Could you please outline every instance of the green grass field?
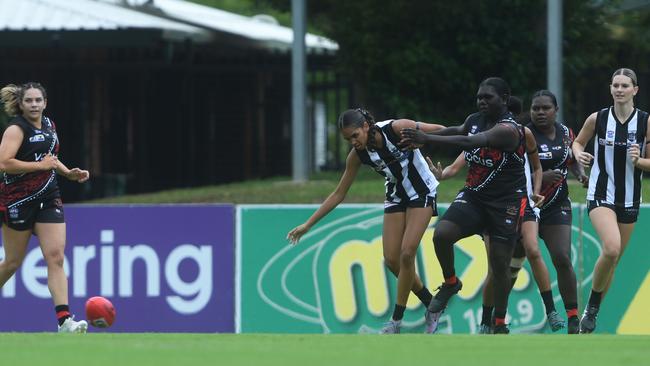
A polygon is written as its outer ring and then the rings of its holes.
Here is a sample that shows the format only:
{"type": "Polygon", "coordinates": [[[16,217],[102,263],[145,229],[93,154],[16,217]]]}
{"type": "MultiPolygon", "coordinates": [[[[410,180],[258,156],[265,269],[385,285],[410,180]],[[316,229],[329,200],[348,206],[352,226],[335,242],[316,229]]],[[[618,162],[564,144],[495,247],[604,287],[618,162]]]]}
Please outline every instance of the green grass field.
{"type": "MultiPolygon", "coordinates": [[[[235,334],[99,334],[75,335],[8,333],[0,334],[0,359],[3,365],[17,365],[47,363],[58,365],[139,365],[188,365],[268,365],[289,366],[398,365],[402,363],[410,364],[480,366],[498,365],[539,366],[586,365],[590,366],[641,365],[650,364],[650,336],[597,335],[581,336],[553,335],[520,335],[500,336],[403,334],[398,336],[356,335],[235,334]]],[[[198,203],[219,202],[240,204],[247,203],[321,203],[336,186],[340,171],[315,174],[308,182],[297,184],[284,177],[205,187],[172,190],[147,194],[116,197],[93,201],[95,203],[198,203]]],[[[368,169],[363,169],[344,202],[351,203],[379,203],[383,201],[383,179],[368,169]]],[[[458,177],[442,183],[438,188],[439,202],[451,202],[463,184],[464,173],[458,177]]],[[[586,192],[575,180],[570,180],[571,199],[576,203],[583,203],[586,192]]],[[[644,186],[646,198],[650,193],[650,184],[644,186]]]]}
{"type": "Polygon", "coordinates": [[[650,336],[595,335],[583,336],[549,335],[474,336],[468,335],[424,335],[406,334],[393,336],[357,335],[193,334],[106,334],[64,335],[44,333],[1,333],[0,338],[0,357],[3,365],[111,365],[173,365],[177,366],[212,365],[291,365],[312,366],[425,364],[430,365],[519,365],[588,366],[648,365],[650,336]]]}
{"type": "MultiPolygon", "coordinates": [[[[320,203],[335,189],[342,172],[323,172],[312,175],[309,181],[301,183],[293,183],[289,177],[279,177],[261,180],[254,180],[228,184],[162,191],[152,193],[112,197],[83,202],[84,203],[117,203],[140,204],[175,203],[222,203],[245,204],[257,203],[270,204],[291,204],[320,203]]],[[[382,203],[384,199],[384,181],[382,177],[369,169],[361,169],[344,202],[349,203],[382,203]]],[[[438,203],[451,203],[459,190],[463,187],[466,173],[461,171],[456,177],[442,182],[438,187],[438,203]]],[[[575,179],[569,179],[569,185],[570,197],[573,203],[585,203],[586,189],[581,187],[575,179]]],[[[644,197],[650,197],[650,184],[644,184],[642,188],[644,197]]]]}

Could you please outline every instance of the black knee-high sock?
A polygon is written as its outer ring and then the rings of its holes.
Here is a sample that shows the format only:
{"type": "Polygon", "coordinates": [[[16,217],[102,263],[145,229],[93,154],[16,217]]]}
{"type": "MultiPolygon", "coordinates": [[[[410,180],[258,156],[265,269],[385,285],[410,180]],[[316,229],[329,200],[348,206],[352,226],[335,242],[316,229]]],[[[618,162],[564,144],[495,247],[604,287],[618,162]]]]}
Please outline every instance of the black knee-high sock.
{"type": "Polygon", "coordinates": [[[426,286],[423,286],[423,288],[416,292],[414,292],[418,299],[423,303],[425,307],[428,307],[431,300],[432,299],[432,295],[426,286]]]}
{"type": "Polygon", "coordinates": [[[59,305],[55,306],[55,310],[57,318],[58,324],[61,325],[64,323],[66,319],[70,318],[69,306],[66,304],[64,305],[59,305]]]}
{"type": "Polygon", "coordinates": [[[556,310],[555,307],[551,290],[546,291],[540,292],[543,301],[545,306],[546,311],[546,315],[556,310]]]}
{"type": "Polygon", "coordinates": [[[591,294],[589,300],[589,305],[599,308],[601,302],[602,296],[602,292],[600,292],[594,291],[592,288],[591,294]]]}
{"type": "Polygon", "coordinates": [[[493,306],[483,305],[482,308],[482,316],[481,325],[486,325],[491,326],[492,322],[492,317],[494,308],[493,306]]]}
{"type": "Polygon", "coordinates": [[[393,314],[392,319],[397,321],[402,320],[404,313],[406,307],[401,305],[396,304],[394,310],[393,314]]]}

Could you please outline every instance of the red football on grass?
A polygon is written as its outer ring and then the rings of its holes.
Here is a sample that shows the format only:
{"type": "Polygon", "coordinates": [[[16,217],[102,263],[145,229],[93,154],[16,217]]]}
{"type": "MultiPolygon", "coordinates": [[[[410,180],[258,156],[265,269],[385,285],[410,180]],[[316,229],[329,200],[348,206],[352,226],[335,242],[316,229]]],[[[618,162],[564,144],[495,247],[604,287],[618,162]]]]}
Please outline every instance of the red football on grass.
{"type": "Polygon", "coordinates": [[[114,321],[116,313],[113,304],[107,299],[101,296],[97,296],[88,299],[86,303],[86,317],[89,323],[94,326],[100,328],[106,328],[111,326],[114,321]]]}

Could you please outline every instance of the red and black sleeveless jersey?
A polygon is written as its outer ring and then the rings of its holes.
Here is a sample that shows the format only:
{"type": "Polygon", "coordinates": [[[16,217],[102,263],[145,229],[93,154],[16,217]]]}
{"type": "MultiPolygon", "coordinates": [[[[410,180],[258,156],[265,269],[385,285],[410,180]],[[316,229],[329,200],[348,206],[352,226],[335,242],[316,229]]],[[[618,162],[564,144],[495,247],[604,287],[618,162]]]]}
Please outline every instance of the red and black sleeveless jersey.
{"type": "Polygon", "coordinates": [[[560,170],[563,179],[553,184],[546,186],[542,186],[540,193],[545,197],[544,203],[541,208],[542,210],[556,202],[562,202],[568,198],[568,187],[566,179],[568,174],[568,166],[572,160],[572,153],[571,146],[574,139],[573,131],[559,122],[555,122],[555,136],[552,140],[536,128],[532,123],[527,126],[531,130],[537,142],[538,154],[543,171],[550,170],[560,170]]]}
{"type": "MultiPolygon", "coordinates": [[[[512,118],[512,114],[508,112],[498,119],[497,124],[508,124],[513,126],[519,134],[519,143],[515,150],[511,152],[493,148],[485,147],[464,151],[465,159],[469,167],[465,189],[474,192],[484,199],[499,199],[525,194],[526,190],[525,163],[525,134],[522,126],[512,118]]],[[[485,132],[494,126],[486,121],[482,114],[474,113],[468,117],[466,123],[469,135],[485,132]]]]}
{"type": "MultiPolygon", "coordinates": [[[[55,169],[48,171],[41,171],[18,174],[11,174],[5,173],[0,186],[0,204],[5,207],[16,207],[54,192],[58,192],[55,169]]],[[[15,158],[22,161],[31,162],[40,161],[49,153],[57,156],[59,148],[58,139],[54,123],[48,117],[43,117],[41,129],[35,127],[20,115],[11,121],[9,125],[17,125],[22,129],[24,136],[22,143],[17,152],[15,158]]]]}

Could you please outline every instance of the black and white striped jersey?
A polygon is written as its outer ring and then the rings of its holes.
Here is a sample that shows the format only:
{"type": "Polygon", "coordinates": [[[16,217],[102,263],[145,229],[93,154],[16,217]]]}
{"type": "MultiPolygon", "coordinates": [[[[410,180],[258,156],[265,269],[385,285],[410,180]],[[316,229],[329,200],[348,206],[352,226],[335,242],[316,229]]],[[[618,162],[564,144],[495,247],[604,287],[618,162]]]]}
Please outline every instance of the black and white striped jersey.
{"type": "Polygon", "coordinates": [[[356,151],[362,163],[370,166],[381,175],[385,177],[385,183],[386,201],[396,203],[408,201],[427,196],[435,196],[437,187],[439,183],[429,168],[427,163],[419,149],[412,150],[401,149],[397,146],[401,138],[392,130],[393,119],[375,123],[380,130],[383,144],[381,148],[376,150],[365,149],[356,151]]]}
{"type": "Polygon", "coordinates": [[[638,144],[641,150],[641,156],[644,156],[646,140],[648,113],[639,109],[635,109],[628,119],[622,122],[617,119],[612,106],[598,111],[595,128],[594,151],[594,162],[590,173],[589,186],[586,200],[601,200],[622,207],[633,207],[638,206],[641,200],[641,170],[634,167],[627,154],[628,147],[632,144],[638,144]]]}

